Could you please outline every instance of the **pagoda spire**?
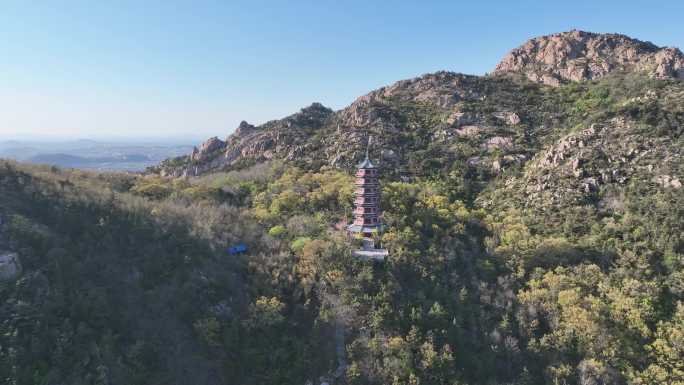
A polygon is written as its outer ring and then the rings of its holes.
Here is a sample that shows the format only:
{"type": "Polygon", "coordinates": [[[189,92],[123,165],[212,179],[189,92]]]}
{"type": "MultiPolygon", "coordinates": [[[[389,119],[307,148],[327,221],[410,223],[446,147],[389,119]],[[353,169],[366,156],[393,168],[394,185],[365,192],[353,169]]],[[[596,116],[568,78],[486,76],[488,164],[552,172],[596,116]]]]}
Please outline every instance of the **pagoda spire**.
{"type": "Polygon", "coordinates": [[[369,151],[372,141],[372,135],[369,135],[367,142],[366,150],[365,155],[365,159],[368,160],[369,158],[369,151]]]}

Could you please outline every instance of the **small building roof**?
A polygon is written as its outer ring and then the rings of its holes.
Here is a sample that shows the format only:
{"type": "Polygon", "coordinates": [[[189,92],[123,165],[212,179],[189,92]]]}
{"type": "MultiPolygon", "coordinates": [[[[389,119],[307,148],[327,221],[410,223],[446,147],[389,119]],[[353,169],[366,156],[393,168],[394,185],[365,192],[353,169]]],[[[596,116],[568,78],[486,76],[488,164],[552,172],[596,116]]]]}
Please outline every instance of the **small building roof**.
{"type": "Polygon", "coordinates": [[[358,164],[357,168],[362,169],[372,169],[377,167],[372,163],[368,157],[366,157],[362,162],[358,164]]]}

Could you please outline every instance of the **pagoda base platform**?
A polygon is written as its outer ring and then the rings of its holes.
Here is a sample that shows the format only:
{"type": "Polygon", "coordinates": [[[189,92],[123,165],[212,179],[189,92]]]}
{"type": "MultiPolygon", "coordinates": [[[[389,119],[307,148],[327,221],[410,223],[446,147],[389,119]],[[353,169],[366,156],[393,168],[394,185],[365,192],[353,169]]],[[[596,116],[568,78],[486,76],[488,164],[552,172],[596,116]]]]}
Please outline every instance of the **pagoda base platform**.
{"type": "Polygon", "coordinates": [[[377,225],[363,225],[365,226],[351,224],[353,225],[351,225],[347,226],[347,231],[351,232],[352,233],[364,233],[362,234],[373,233],[378,232],[383,230],[383,226],[379,224],[377,225]]]}
{"type": "Polygon", "coordinates": [[[388,250],[384,249],[374,249],[372,250],[360,250],[352,251],[353,256],[363,260],[384,261],[389,255],[388,250]]]}

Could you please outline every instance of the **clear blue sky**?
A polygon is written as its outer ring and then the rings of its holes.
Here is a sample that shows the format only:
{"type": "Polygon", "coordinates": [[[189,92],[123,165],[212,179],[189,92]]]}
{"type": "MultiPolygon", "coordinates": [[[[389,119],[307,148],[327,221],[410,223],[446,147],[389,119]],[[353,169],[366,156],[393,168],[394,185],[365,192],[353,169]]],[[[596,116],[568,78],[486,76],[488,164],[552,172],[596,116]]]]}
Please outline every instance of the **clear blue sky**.
{"type": "Polygon", "coordinates": [[[575,28],[599,32],[619,32],[660,45],[684,47],[684,1],[596,1],[598,5],[583,1],[296,1],[47,1],[0,1],[0,138],[37,136],[95,138],[128,137],[183,137],[198,139],[214,135],[225,137],[242,119],[255,123],[283,117],[316,100],[337,110],[372,89],[403,79],[442,69],[473,74],[484,74],[508,51],[531,37],[575,28]]]}

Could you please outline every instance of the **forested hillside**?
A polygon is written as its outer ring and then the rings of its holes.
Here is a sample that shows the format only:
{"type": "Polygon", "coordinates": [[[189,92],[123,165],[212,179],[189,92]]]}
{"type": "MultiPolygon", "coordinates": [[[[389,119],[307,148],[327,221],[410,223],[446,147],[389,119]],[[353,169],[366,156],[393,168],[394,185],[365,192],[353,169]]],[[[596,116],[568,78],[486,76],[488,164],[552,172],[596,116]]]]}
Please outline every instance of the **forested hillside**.
{"type": "Polygon", "coordinates": [[[548,86],[516,74],[477,77],[443,72],[401,82],[370,93],[337,113],[317,104],[282,120],[255,127],[245,123],[228,141],[213,139],[187,157],[170,160],[144,175],[102,174],[0,162],[0,255],[17,255],[18,262],[5,261],[0,290],[0,375],[9,384],[329,384],[684,384],[684,197],[682,159],[684,116],[684,83],[675,79],[656,79],[640,72],[607,74],[600,79],[548,86]],[[351,171],[370,133],[377,139],[370,156],[380,163],[385,231],[381,239],[391,256],[381,264],[353,259],[352,244],[341,229],[351,219],[353,183],[351,171]],[[242,242],[249,247],[245,254],[230,255],[226,249],[242,242]]]}

